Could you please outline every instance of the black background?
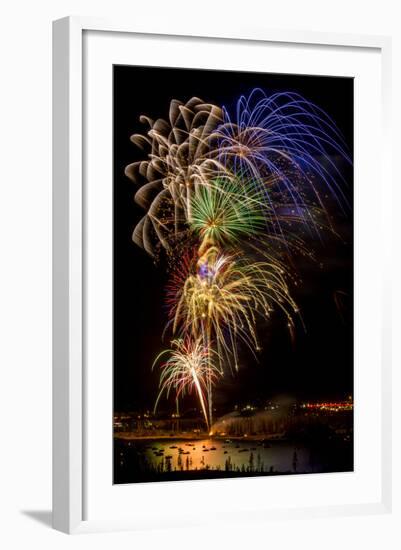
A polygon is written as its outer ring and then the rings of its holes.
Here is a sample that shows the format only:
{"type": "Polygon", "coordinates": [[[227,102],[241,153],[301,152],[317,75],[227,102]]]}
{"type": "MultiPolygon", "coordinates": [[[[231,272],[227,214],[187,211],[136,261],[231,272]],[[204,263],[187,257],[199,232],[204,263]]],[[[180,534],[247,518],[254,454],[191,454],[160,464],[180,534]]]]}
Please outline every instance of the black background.
{"type": "MultiPolygon", "coordinates": [[[[114,66],[114,385],[114,411],[152,409],[157,394],[158,374],[150,370],[154,357],[170,343],[162,341],[162,333],[166,319],[163,306],[165,275],[145,252],[131,241],[133,228],[145,212],[133,202],[137,186],[124,175],[125,165],[143,158],[143,153],[129,140],[132,133],[143,133],[146,127],[139,122],[139,116],[144,113],[152,118],[167,118],[171,99],[187,100],[196,95],[206,102],[233,108],[240,94],[247,95],[256,86],[268,92],[294,91],[320,106],[334,120],[344,136],[351,152],[353,148],[353,79],[348,78],[200,70],[114,66]]],[[[304,285],[291,291],[300,308],[307,331],[297,326],[295,344],[291,343],[284,321],[278,316],[267,325],[259,327],[263,350],[258,364],[244,351],[239,374],[234,377],[227,375],[215,390],[215,404],[226,409],[238,403],[263,401],[283,394],[299,399],[341,399],[353,392],[353,221],[352,208],[347,217],[337,214],[336,223],[341,239],[326,237],[322,243],[313,244],[319,260],[318,264],[306,263],[299,264],[304,285]],[[340,309],[335,305],[334,294],[341,297],[340,309]]],[[[343,166],[348,185],[344,188],[351,205],[353,200],[353,170],[343,166]]]]}

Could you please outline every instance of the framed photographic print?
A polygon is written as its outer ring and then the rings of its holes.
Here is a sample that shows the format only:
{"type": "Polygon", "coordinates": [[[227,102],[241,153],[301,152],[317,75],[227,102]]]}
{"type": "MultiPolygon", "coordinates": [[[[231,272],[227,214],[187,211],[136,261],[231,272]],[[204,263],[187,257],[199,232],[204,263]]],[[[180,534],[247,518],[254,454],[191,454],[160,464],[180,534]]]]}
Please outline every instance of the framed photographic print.
{"type": "Polygon", "coordinates": [[[156,514],[159,526],[200,522],[206,502],[211,517],[252,519],[320,513],[344,514],[387,511],[390,497],[389,407],[390,361],[386,338],[388,318],[383,267],[389,259],[384,236],[388,230],[383,197],[389,193],[388,129],[389,43],[387,38],[247,31],[223,33],[213,29],[182,34],[178,29],[150,29],[83,18],[67,18],[54,23],[54,527],[69,532],[150,526],[156,514]],[[379,223],[370,222],[373,210],[379,223]]]}

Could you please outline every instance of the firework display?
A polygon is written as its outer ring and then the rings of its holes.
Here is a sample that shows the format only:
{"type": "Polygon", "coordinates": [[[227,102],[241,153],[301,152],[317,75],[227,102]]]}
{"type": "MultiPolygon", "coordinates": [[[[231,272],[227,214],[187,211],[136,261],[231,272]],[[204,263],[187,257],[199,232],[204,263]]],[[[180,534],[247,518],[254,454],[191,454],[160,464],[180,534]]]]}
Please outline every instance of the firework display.
{"type": "Polygon", "coordinates": [[[258,88],[237,100],[234,109],[208,103],[195,96],[186,102],[172,99],[167,118],[154,120],[144,115],[139,119],[150,127],[145,134],[134,134],[130,140],[143,151],[143,159],[127,165],[125,173],[137,186],[135,201],[144,211],[144,215],[133,231],[132,240],[165,269],[167,276],[166,297],[167,311],[164,337],[169,347],[156,358],[153,367],[160,369],[159,393],[154,404],[156,408],[162,395],[173,394],[177,403],[189,391],[196,395],[208,430],[213,426],[213,389],[225,376],[234,376],[240,368],[240,349],[247,348],[257,360],[260,347],[258,332],[260,324],[268,323],[272,315],[282,316],[283,326],[294,337],[297,327],[302,327],[302,316],[291,291],[299,284],[300,275],[293,265],[293,256],[298,254],[313,260],[311,240],[320,238],[325,231],[336,232],[333,207],[345,212],[349,206],[343,189],[345,182],[340,166],[351,161],[344,140],[331,119],[316,105],[295,93],[268,93],[258,88]]]}
{"type": "Polygon", "coordinates": [[[172,341],[172,349],[163,351],[156,359],[154,365],[165,355],[169,356],[165,362],[161,365],[160,388],[160,392],[155,404],[155,410],[162,394],[166,391],[167,397],[172,389],[176,392],[176,400],[187,391],[195,390],[198,396],[207,427],[209,428],[209,423],[208,414],[206,408],[206,394],[209,390],[208,383],[212,383],[219,375],[219,371],[214,364],[214,352],[210,347],[206,348],[202,342],[201,338],[194,340],[187,337],[186,340],[178,339],[172,341]]]}
{"type": "Polygon", "coordinates": [[[133,239],[136,244],[143,246],[148,253],[153,255],[157,243],[166,248],[172,246],[177,235],[191,215],[191,199],[193,191],[200,185],[204,184],[224,171],[224,166],[219,162],[217,150],[210,151],[210,137],[212,132],[222,121],[222,112],[219,107],[203,103],[199,98],[192,98],[185,104],[175,100],[171,100],[168,121],[161,119],[154,121],[146,116],[141,116],[141,122],[147,123],[150,127],[146,135],[135,134],[131,138],[132,142],[148,153],[146,159],[130,164],[126,169],[126,175],[137,183],[145,181],[136,194],[135,199],[147,212],[134,230],[133,239]]]}

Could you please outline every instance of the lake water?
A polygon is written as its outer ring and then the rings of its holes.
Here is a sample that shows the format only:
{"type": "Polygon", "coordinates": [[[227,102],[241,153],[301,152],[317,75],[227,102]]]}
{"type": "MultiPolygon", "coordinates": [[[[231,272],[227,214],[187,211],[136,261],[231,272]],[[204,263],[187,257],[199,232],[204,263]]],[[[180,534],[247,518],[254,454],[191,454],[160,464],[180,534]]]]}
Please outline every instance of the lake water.
{"type": "Polygon", "coordinates": [[[139,473],[151,472],[162,475],[172,472],[185,472],[205,470],[214,471],[253,473],[309,473],[313,471],[310,459],[310,453],[308,449],[283,441],[267,441],[204,439],[168,439],[125,440],[121,439],[116,446],[115,465],[116,483],[120,477],[125,479],[136,478],[139,473]]]}

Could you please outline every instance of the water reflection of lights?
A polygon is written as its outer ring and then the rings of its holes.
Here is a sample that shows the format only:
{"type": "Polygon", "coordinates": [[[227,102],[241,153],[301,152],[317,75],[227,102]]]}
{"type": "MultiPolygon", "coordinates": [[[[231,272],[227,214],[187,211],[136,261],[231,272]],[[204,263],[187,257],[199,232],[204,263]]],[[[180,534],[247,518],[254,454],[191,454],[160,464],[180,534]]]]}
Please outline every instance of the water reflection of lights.
{"type": "Polygon", "coordinates": [[[309,451],[304,448],[296,448],[290,443],[278,441],[266,444],[261,441],[254,441],[249,438],[245,441],[228,439],[224,440],[208,439],[190,441],[186,440],[159,440],[150,442],[144,441],[135,443],[138,450],[144,457],[152,468],[156,469],[176,471],[197,470],[221,470],[263,472],[275,471],[288,472],[292,470],[292,463],[295,449],[297,454],[297,471],[312,472],[309,460],[309,451]]]}

